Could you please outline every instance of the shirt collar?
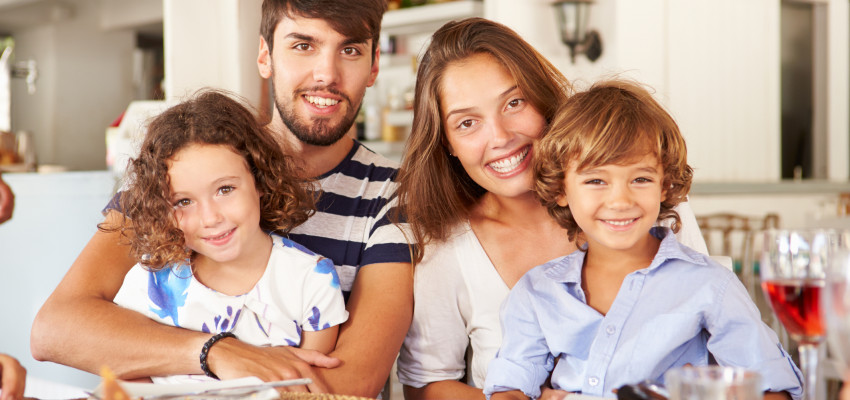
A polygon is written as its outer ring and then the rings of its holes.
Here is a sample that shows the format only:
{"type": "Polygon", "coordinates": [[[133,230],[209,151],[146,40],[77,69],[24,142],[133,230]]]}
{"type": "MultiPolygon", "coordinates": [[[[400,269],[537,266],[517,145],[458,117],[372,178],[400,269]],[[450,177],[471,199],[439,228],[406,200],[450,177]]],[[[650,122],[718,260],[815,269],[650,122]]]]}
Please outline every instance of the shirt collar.
{"type": "MultiPolygon", "coordinates": [[[[707,263],[700,253],[678,242],[677,238],[670,228],[657,226],[650,229],[650,234],[661,240],[658,250],[649,267],[638,271],[642,273],[648,273],[656,269],[669,260],[676,259],[699,265],[706,265],[707,263]]],[[[581,283],[581,269],[586,255],[585,251],[577,250],[568,255],[548,262],[544,267],[544,274],[549,278],[559,282],[568,283],[581,283]]]]}

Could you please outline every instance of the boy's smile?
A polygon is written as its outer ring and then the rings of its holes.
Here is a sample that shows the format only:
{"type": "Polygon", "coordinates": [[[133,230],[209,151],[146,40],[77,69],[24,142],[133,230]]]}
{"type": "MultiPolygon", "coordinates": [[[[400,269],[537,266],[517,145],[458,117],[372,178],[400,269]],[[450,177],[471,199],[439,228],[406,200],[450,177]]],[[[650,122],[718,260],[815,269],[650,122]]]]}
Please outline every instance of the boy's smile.
{"type": "Polygon", "coordinates": [[[598,248],[618,252],[655,251],[654,242],[649,232],[650,228],[655,225],[666,190],[661,189],[664,176],[661,166],[654,155],[647,155],[622,165],[609,164],[576,171],[576,162],[570,162],[565,179],[565,195],[558,200],[558,205],[569,206],[573,216],[587,240],[589,248],[598,248]]]}

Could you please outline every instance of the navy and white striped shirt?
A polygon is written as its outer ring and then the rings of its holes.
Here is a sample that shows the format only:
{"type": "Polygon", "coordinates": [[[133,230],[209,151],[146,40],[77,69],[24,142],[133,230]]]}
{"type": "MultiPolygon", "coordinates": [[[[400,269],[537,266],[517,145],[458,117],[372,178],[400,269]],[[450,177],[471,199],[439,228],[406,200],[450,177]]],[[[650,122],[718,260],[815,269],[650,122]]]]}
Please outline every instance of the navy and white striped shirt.
{"type": "MultiPolygon", "coordinates": [[[[340,287],[347,302],[356,275],[361,266],[378,263],[411,263],[410,250],[404,235],[400,229],[389,220],[389,213],[397,200],[395,193],[398,185],[395,180],[399,164],[375,153],[355,140],[354,145],[345,159],[332,170],[317,178],[322,191],[317,204],[317,212],[304,223],[291,231],[289,238],[318,254],[325,256],[334,262],[340,281],[340,287]]],[[[103,211],[120,210],[120,191],[113,198],[103,211]]]]}
{"type": "Polygon", "coordinates": [[[395,181],[398,165],[355,141],[351,150],[344,160],[335,168],[318,178],[322,192],[317,205],[317,212],[304,223],[290,232],[289,238],[315,252],[333,260],[340,279],[340,285],[347,302],[356,274],[361,266],[378,263],[411,263],[411,257],[407,242],[401,230],[389,220],[389,213],[397,200],[395,193],[398,185],[395,181]]]}

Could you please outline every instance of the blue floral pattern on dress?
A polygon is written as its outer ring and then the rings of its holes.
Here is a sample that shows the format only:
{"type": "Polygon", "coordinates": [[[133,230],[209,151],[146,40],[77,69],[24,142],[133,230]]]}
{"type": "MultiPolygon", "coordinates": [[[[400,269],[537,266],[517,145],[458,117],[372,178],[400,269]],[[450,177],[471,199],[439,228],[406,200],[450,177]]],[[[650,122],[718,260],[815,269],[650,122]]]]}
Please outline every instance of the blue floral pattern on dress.
{"type": "Polygon", "coordinates": [[[149,274],[148,295],[151,301],[156,307],[151,306],[150,310],[161,318],[171,318],[175,326],[180,326],[178,316],[178,309],[184,305],[187,297],[187,289],[192,279],[180,275],[184,267],[189,268],[184,265],[175,265],[177,266],[168,267],[153,271],[149,274]]]}
{"type": "Polygon", "coordinates": [[[314,269],[315,272],[323,274],[330,274],[332,279],[331,282],[331,287],[335,289],[339,289],[340,285],[339,278],[332,260],[322,257],[317,263],[314,269]]]}

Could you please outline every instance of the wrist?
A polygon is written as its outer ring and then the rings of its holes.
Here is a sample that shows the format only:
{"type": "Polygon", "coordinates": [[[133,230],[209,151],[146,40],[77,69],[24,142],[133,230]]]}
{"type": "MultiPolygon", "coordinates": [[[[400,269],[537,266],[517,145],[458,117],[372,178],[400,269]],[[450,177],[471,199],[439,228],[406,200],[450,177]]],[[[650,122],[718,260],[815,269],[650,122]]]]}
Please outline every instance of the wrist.
{"type": "Polygon", "coordinates": [[[235,335],[231,332],[221,332],[209,338],[204,344],[202,348],[199,356],[201,369],[204,373],[206,375],[215,379],[220,379],[210,369],[208,363],[208,356],[210,351],[213,346],[221,340],[228,338],[232,338],[237,339],[235,335]]]}

